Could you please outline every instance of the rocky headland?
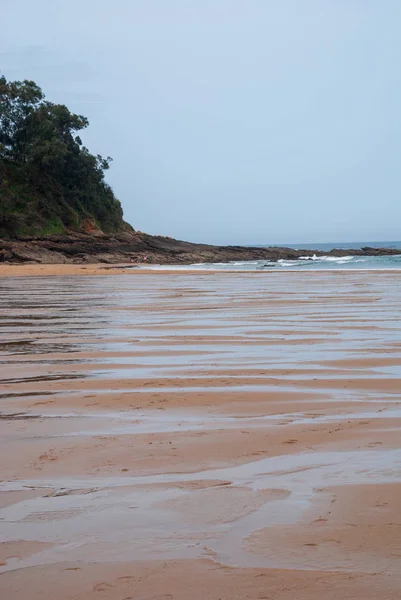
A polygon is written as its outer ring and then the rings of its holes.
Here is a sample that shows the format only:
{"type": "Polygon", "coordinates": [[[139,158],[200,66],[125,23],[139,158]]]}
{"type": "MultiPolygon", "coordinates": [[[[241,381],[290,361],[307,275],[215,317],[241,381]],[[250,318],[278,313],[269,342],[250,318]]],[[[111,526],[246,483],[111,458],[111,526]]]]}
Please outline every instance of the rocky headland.
{"type": "Polygon", "coordinates": [[[321,256],[325,255],[340,256],[352,255],[371,256],[401,255],[401,249],[363,247],[359,249],[334,249],[329,252],[324,252],[312,249],[297,249],[282,247],[262,247],[218,246],[186,242],[162,236],[154,236],[136,231],[128,231],[109,235],[98,231],[87,233],[71,231],[62,235],[39,236],[23,236],[10,239],[0,239],[0,262],[13,264],[30,263],[54,264],[105,263],[111,264],[126,263],[187,264],[203,262],[221,262],[258,260],[277,261],[281,259],[295,260],[303,256],[321,256]]]}

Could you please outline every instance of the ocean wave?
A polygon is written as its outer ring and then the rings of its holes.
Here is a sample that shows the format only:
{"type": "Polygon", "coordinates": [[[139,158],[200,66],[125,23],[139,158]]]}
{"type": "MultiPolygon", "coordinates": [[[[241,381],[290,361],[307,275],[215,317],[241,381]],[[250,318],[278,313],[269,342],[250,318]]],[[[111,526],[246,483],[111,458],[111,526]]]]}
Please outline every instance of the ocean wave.
{"type": "Polygon", "coordinates": [[[348,262],[354,260],[355,257],[351,255],[343,256],[335,257],[337,256],[329,256],[325,255],[321,256],[317,256],[315,253],[313,256],[303,256],[299,257],[299,260],[306,261],[311,261],[332,262],[343,263],[348,262]]]}
{"type": "Polygon", "coordinates": [[[400,270],[401,262],[401,256],[363,256],[355,255],[337,256],[327,255],[319,256],[314,255],[310,256],[303,256],[298,259],[280,259],[276,261],[271,260],[247,261],[234,261],[222,263],[200,263],[168,265],[149,264],[145,265],[139,265],[135,268],[142,269],[163,270],[180,271],[178,270],[200,271],[204,270],[217,271],[226,271],[230,270],[241,271],[279,270],[292,271],[298,270],[304,271],[342,269],[353,270],[381,269],[400,270]]]}
{"type": "Polygon", "coordinates": [[[298,262],[297,260],[291,260],[280,259],[276,262],[281,266],[288,267],[294,266],[297,266],[298,262]]]}

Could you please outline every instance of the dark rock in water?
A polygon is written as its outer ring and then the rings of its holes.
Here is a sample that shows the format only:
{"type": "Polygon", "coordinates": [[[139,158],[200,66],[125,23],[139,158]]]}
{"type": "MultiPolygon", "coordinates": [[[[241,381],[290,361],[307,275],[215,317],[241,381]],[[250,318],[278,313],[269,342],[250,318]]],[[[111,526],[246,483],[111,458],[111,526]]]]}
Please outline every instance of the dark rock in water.
{"type": "Polygon", "coordinates": [[[362,247],[361,250],[364,255],[374,256],[393,255],[397,255],[401,254],[401,250],[400,249],[392,248],[377,248],[371,247],[365,246],[367,247],[362,247]]]}
{"type": "Polygon", "coordinates": [[[295,260],[305,256],[345,256],[349,255],[360,256],[378,256],[401,255],[401,249],[387,248],[334,249],[329,252],[305,249],[299,250],[281,247],[260,247],[218,246],[191,243],[161,236],[153,236],[135,231],[128,231],[112,235],[72,232],[67,235],[61,235],[38,237],[21,237],[14,239],[0,239],[0,262],[14,263],[45,263],[52,264],[75,263],[103,263],[107,264],[128,263],[190,264],[194,263],[266,260],[266,261],[295,260]]]}

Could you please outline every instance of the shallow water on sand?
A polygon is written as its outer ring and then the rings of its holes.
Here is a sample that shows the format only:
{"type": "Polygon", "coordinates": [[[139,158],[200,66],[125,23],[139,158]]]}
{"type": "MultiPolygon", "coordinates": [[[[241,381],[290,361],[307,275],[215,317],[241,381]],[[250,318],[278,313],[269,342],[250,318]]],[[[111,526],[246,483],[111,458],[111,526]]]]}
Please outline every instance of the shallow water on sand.
{"type": "Polygon", "coordinates": [[[386,565],[386,575],[398,578],[396,535],[401,525],[388,497],[401,499],[401,459],[399,437],[401,422],[401,289],[397,273],[253,273],[142,275],[5,278],[0,282],[0,429],[1,437],[0,529],[4,550],[0,572],[9,573],[29,567],[67,563],[211,558],[217,564],[239,567],[299,569],[372,573],[386,565]],[[350,523],[347,510],[351,505],[356,514],[365,514],[371,529],[369,555],[364,549],[365,524],[350,523]],[[376,538],[376,527],[389,527],[386,550],[376,538]],[[347,537],[350,527],[361,544],[354,547],[347,537]],[[330,508],[334,496],[342,510],[330,508]],[[383,512],[389,516],[383,526],[383,512]]]}

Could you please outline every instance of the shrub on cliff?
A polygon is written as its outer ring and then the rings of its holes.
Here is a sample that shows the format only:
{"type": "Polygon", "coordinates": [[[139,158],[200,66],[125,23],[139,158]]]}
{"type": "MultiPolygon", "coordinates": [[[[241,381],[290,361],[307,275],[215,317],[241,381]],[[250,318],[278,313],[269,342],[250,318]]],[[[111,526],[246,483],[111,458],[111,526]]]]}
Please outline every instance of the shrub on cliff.
{"type": "Polygon", "coordinates": [[[116,232],[130,227],[124,223],[121,205],[104,179],[104,173],[109,167],[111,159],[91,154],[81,141],[78,133],[90,124],[85,117],[71,113],[66,106],[47,101],[42,91],[33,81],[9,82],[4,77],[0,77],[0,236],[57,234],[69,229],[79,230],[89,218],[104,232],[116,232]]]}

